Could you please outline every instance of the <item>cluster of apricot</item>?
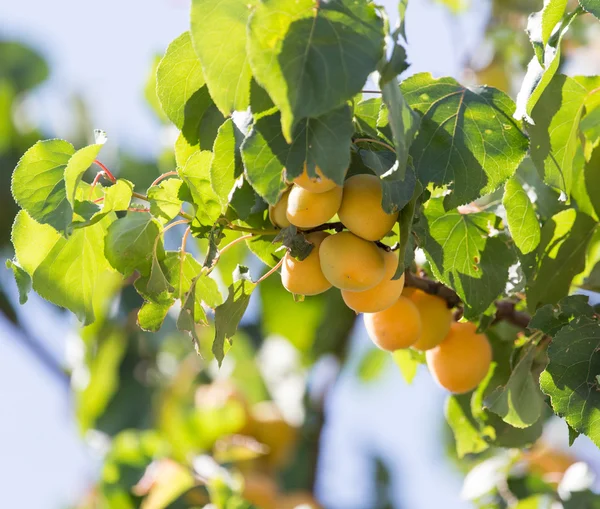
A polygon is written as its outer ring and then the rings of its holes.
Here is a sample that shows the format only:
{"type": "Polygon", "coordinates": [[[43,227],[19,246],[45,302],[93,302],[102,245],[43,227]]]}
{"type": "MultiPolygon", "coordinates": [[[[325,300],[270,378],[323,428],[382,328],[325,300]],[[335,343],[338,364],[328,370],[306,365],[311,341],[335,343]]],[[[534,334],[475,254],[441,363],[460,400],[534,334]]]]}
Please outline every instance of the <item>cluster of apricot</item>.
{"type": "Polygon", "coordinates": [[[305,169],[275,206],[270,209],[270,217],[275,226],[283,228],[293,225],[302,230],[307,230],[306,239],[314,246],[308,257],[301,261],[287,253],[283,261],[281,274],[283,286],[291,293],[308,296],[324,292],[333,286],[339,288],[346,304],[357,313],[364,313],[364,320],[369,336],[378,347],[390,351],[409,348],[425,351],[428,367],[437,382],[452,393],[468,392],[477,386],[487,374],[491,361],[491,347],[485,335],[477,334],[475,326],[470,323],[452,323],[452,313],[444,300],[414,288],[404,288],[405,276],[394,279],[399,261],[397,253],[381,247],[376,243],[391,231],[399,213],[389,214],[382,209],[382,187],[380,179],[374,175],[361,174],[348,177],[342,187],[324,176],[317,167],[316,177],[309,177],[305,169]],[[347,230],[331,234],[324,231],[309,231],[331,221],[336,216],[347,230]]]}

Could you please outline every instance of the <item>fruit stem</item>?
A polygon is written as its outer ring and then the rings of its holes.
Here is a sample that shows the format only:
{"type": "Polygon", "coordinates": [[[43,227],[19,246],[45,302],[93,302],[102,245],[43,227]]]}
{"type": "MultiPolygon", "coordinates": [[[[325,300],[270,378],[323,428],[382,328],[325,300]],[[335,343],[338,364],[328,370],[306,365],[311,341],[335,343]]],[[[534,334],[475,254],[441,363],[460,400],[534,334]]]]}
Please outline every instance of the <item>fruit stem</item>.
{"type": "Polygon", "coordinates": [[[314,232],[329,230],[333,229],[337,232],[343,231],[342,230],[346,227],[340,222],[336,222],[334,223],[326,223],[316,227],[308,230],[302,231],[300,232],[306,234],[314,232]]]}
{"type": "Polygon", "coordinates": [[[256,282],[257,285],[266,279],[280,268],[284,260],[283,256],[278,263],[270,270],[266,273],[260,278],[256,282]]]}

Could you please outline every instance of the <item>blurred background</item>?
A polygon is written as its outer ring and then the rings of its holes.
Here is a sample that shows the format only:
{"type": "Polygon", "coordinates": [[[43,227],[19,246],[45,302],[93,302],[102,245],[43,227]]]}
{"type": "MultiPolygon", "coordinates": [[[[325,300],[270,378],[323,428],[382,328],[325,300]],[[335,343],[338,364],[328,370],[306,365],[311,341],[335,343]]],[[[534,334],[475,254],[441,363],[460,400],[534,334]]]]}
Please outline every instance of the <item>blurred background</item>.
{"type": "MultiPolygon", "coordinates": [[[[390,357],[373,349],[361,324],[332,293],[296,305],[273,277],[260,285],[221,371],[209,357],[197,358],[188,338],[178,333],[171,318],[157,335],[140,332],[134,320],[141,301],[132,289],[125,286],[110,316],[82,331],[73,317],[32,295],[22,307],[9,271],[0,270],[0,507],[29,509],[202,507],[205,493],[194,490],[192,472],[180,464],[190,459],[196,474],[210,476],[224,464],[236,464],[236,473],[245,476],[245,496],[258,507],[281,509],[315,501],[326,509],[460,509],[474,506],[462,489],[464,474],[475,459],[457,460],[443,414],[445,393],[437,388],[422,366],[409,386],[390,357]]],[[[71,0],[0,2],[0,261],[11,257],[10,229],[16,209],[10,194],[10,175],[20,156],[38,139],[61,137],[79,147],[91,141],[94,127],[107,131],[109,139],[100,157],[114,172],[146,188],[159,174],[175,168],[171,147],[177,134],[162,118],[154,91],[153,68],[170,41],[188,28],[188,0],[106,0],[100,4],[71,0]]],[[[541,0],[410,0],[407,15],[408,56],[412,65],[405,75],[423,71],[452,76],[467,84],[488,84],[504,90],[514,98],[532,51],[524,30],[528,14],[543,7],[541,0]]],[[[580,16],[567,37],[561,69],[568,74],[600,74],[600,25],[580,16]]],[[[600,473],[600,452],[583,436],[567,450],[567,429],[550,419],[541,441],[552,450],[554,464],[539,466],[543,473],[561,474],[572,462],[583,460],[600,473]]],[[[395,1],[383,1],[393,23],[398,18],[395,1]]],[[[248,260],[254,271],[264,270],[258,260],[248,260]]]]}

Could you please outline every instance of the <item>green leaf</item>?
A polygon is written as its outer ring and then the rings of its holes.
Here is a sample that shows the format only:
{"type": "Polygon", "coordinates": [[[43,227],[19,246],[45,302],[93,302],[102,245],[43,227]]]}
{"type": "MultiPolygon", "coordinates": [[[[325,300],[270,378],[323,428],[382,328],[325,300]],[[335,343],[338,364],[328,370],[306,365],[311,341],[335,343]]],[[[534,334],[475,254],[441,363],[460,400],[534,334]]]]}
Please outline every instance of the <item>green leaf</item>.
{"type": "Polygon", "coordinates": [[[142,212],[132,212],[117,220],[108,227],[104,251],[108,260],[113,267],[126,277],[137,271],[144,276],[148,276],[151,270],[154,247],[155,242],[160,233],[160,225],[151,214],[142,212]]]}
{"type": "Polygon", "coordinates": [[[378,348],[371,348],[365,352],[360,359],[357,368],[357,375],[360,381],[366,383],[375,381],[379,378],[389,359],[388,354],[384,351],[378,348]]]}
{"type": "Polygon", "coordinates": [[[584,10],[592,14],[600,20],[600,0],[579,0],[579,3],[584,10]]]}
{"type": "Polygon", "coordinates": [[[586,159],[589,160],[592,151],[600,145],[600,105],[589,111],[586,110],[586,114],[581,120],[579,127],[586,140],[586,159]]]}
{"type": "Polygon", "coordinates": [[[61,237],[55,229],[48,225],[37,223],[26,211],[20,210],[15,219],[12,230],[11,238],[15,251],[17,263],[31,276],[46,257],[61,237]]]}
{"type": "Polygon", "coordinates": [[[171,294],[174,290],[173,286],[169,283],[159,260],[159,250],[153,247],[152,254],[152,261],[150,275],[147,282],[146,289],[151,295],[160,296],[171,294]]]}
{"type": "Polygon", "coordinates": [[[420,352],[410,349],[400,349],[391,353],[393,360],[400,370],[402,376],[407,384],[411,384],[417,372],[418,366],[425,363],[424,355],[420,352]]]}
{"type": "Polygon", "coordinates": [[[529,253],[537,247],[540,241],[541,230],[539,224],[534,208],[527,194],[516,177],[514,177],[507,181],[502,202],[506,211],[508,226],[512,237],[518,249],[525,254],[529,253]]]}
{"type": "MultiPolygon", "coordinates": [[[[571,191],[571,197],[575,200],[578,210],[590,216],[596,220],[600,218],[600,195],[597,191],[600,187],[600,173],[597,168],[600,168],[600,148],[593,151],[588,161],[585,161],[581,170],[579,166],[579,162],[574,164],[579,167],[574,177],[573,185],[571,191]]],[[[582,155],[579,150],[577,155],[582,155]]]]}
{"type": "MultiPolygon", "coordinates": [[[[106,278],[113,270],[104,253],[104,240],[109,226],[114,219],[107,216],[101,221],[92,226],[75,230],[67,240],[61,236],[37,268],[32,277],[34,290],[42,297],[59,306],[70,309],[86,326],[95,320],[94,306],[103,305],[109,297],[112,289],[106,284],[106,278]]],[[[36,249],[36,239],[31,239],[32,244],[30,249],[36,249]]]]}
{"type": "Polygon", "coordinates": [[[301,261],[307,258],[312,251],[314,246],[307,240],[305,235],[298,232],[296,226],[290,225],[292,226],[282,229],[272,242],[274,243],[281,243],[282,246],[286,247],[291,256],[301,261]]]}
{"type": "Polygon", "coordinates": [[[196,299],[205,303],[209,308],[216,308],[224,303],[224,299],[218,287],[217,282],[206,274],[202,273],[196,278],[195,285],[196,299]]]}
{"type": "Polygon", "coordinates": [[[409,250],[414,250],[412,231],[413,224],[417,202],[423,191],[422,187],[420,183],[415,186],[415,190],[412,197],[405,207],[401,210],[398,218],[399,230],[399,261],[397,269],[393,279],[399,279],[410,264],[414,256],[409,250]]]}
{"type": "Polygon", "coordinates": [[[66,141],[55,139],[37,142],[22,156],[14,171],[12,178],[12,192],[16,202],[23,209],[36,221],[43,224],[49,224],[59,231],[66,232],[72,221],[72,208],[67,197],[64,176],[67,165],[71,157],[75,152],[73,146],[66,141]]]}
{"type": "Polygon", "coordinates": [[[450,396],[446,399],[445,416],[448,423],[453,432],[456,444],[457,457],[462,458],[468,454],[476,454],[485,451],[490,446],[482,436],[479,425],[472,415],[470,407],[471,394],[450,396]]]}
{"type": "Polygon", "coordinates": [[[369,74],[374,71],[383,55],[384,32],[382,20],[378,16],[374,5],[364,0],[336,0],[325,3],[316,3],[312,0],[272,0],[258,4],[250,19],[248,30],[248,48],[251,67],[257,82],[265,88],[281,112],[281,123],[284,136],[291,141],[294,127],[300,119],[319,116],[341,106],[360,91],[369,74]]]}
{"type": "Polygon", "coordinates": [[[170,286],[173,287],[173,293],[181,300],[184,295],[188,293],[194,281],[199,276],[202,266],[190,253],[183,253],[183,257],[180,251],[166,251],[163,263],[165,270],[165,276],[170,286]]]}
{"type": "Polygon", "coordinates": [[[31,289],[32,285],[32,281],[30,275],[15,261],[8,259],[6,262],[6,267],[12,270],[15,280],[19,294],[19,303],[22,305],[26,303],[28,299],[28,294],[31,289]]]}
{"type": "Polygon", "coordinates": [[[596,227],[596,222],[588,216],[573,209],[568,209],[555,215],[542,226],[540,244],[535,252],[530,254],[524,264],[524,270],[527,277],[527,303],[530,311],[535,311],[540,305],[556,303],[568,294],[572,279],[585,268],[585,255],[587,246],[596,227]]]}
{"type": "Polygon", "coordinates": [[[541,11],[531,14],[528,21],[527,32],[532,43],[540,64],[544,64],[544,49],[549,42],[554,29],[558,23],[562,20],[564,14],[567,6],[568,0],[545,0],[544,5],[541,11]]]}
{"type": "Polygon", "coordinates": [[[219,198],[222,205],[229,204],[230,195],[238,178],[243,174],[243,168],[240,149],[244,136],[230,117],[220,127],[214,143],[213,152],[213,157],[210,168],[210,180],[212,188],[219,198]]]}
{"type": "Polygon", "coordinates": [[[193,340],[197,352],[200,352],[200,339],[196,330],[196,324],[206,324],[208,323],[206,315],[202,307],[201,302],[198,301],[195,288],[196,280],[194,280],[182,304],[182,307],[176,323],[178,330],[185,332],[189,332],[193,340]]]}
{"type": "Polygon", "coordinates": [[[171,303],[161,303],[149,301],[145,301],[138,312],[137,321],[138,326],[143,330],[151,332],[155,332],[159,331],[172,305],[171,303]]]}
{"type": "Polygon", "coordinates": [[[488,229],[496,223],[496,215],[484,212],[469,214],[461,214],[456,210],[444,212],[441,199],[430,199],[419,227],[425,230],[420,236],[420,241],[435,277],[455,290],[465,305],[465,318],[473,320],[483,313],[503,293],[508,277],[508,270],[514,261],[514,254],[500,236],[489,237],[488,229]]]}
{"type": "Polygon", "coordinates": [[[548,86],[531,114],[535,124],[528,128],[531,138],[531,157],[546,184],[564,191],[569,197],[575,175],[579,169],[575,164],[575,156],[580,144],[578,128],[584,109],[585,102],[589,93],[596,87],[600,86],[600,79],[586,78],[570,78],[563,75],[557,75],[548,86]]]}
{"type": "Polygon", "coordinates": [[[180,176],[189,187],[196,209],[196,215],[195,219],[202,225],[207,226],[212,225],[221,214],[221,205],[218,197],[211,187],[210,176],[210,169],[212,157],[212,152],[206,151],[197,151],[189,158],[184,167],[178,170],[180,176]]]}
{"type": "Polygon", "coordinates": [[[580,317],[559,331],[554,337],[548,348],[549,364],[540,377],[540,385],[543,392],[550,397],[552,407],[557,414],[565,419],[573,429],[588,436],[600,448],[600,393],[596,376],[600,371],[600,326],[596,321],[587,317],[580,317]]]}
{"type": "Polygon", "coordinates": [[[210,0],[193,0],[191,14],[191,32],[196,52],[202,64],[202,69],[212,97],[223,114],[228,115],[235,110],[242,111],[249,107],[251,73],[246,47],[247,23],[254,1],[248,2],[241,0],[226,0],[216,3],[210,0]]]}
{"type": "Polygon", "coordinates": [[[539,330],[552,337],[561,329],[577,317],[584,316],[591,318],[594,316],[594,310],[588,303],[588,295],[573,295],[562,298],[556,305],[548,304],[538,309],[527,327],[531,330],[539,330]]]}
{"type": "Polygon", "coordinates": [[[354,116],[353,120],[355,124],[355,131],[376,139],[379,137],[379,132],[377,128],[377,123],[382,106],[382,102],[381,98],[371,98],[369,99],[365,99],[356,104],[354,110],[354,116]]]}
{"type": "Polygon", "coordinates": [[[559,28],[550,39],[549,43],[543,48],[543,62],[540,62],[538,54],[534,55],[527,67],[527,71],[516,99],[516,110],[513,117],[519,120],[525,119],[530,123],[532,123],[530,116],[539,99],[547,87],[551,82],[559,67],[561,59],[561,43],[572,22],[579,15],[578,11],[574,11],[564,18],[559,28]]]}
{"type": "Polygon", "coordinates": [[[168,47],[166,52],[158,67],[157,72],[156,90],[162,109],[168,117],[179,129],[183,129],[189,113],[187,106],[192,97],[204,86],[205,82],[200,62],[194,50],[191,37],[189,32],[185,32],[174,40],[168,47]]]}
{"type": "Polygon", "coordinates": [[[526,428],[537,422],[541,415],[543,404],[543,397],[535,380],[532,373],[532,365],[536,352],[536,344],[530,344],[522,355],[519,361],[514,368],[506,385],[497,388],[485,398],[484,405],[503,419],[506,423],[518,428],[526,428]]]}
{"type": "Polygon", "coordinates": [[[422,116],[419,131],[410,149],[418,179],[425,185],[431,182],[440,185],[448,185],[455,191],[446,197],[446,209],[467,203],[481,196],[492,192],[512,176],[528,151],[528,141],[512,117],[515,106],[509,97],[497,89],[486,87],[465,88],[451,78],[434,79],[430,74],[416,74],[402,83],[401,89],[408,104],[422,116]]]}
{"type": "Polygon", "coordinates": [[[91,166],[98,155],[100,150],[106,141],[106,136],[104,132],[100,131],[95,131],[96,143],[80,149],[73,154],[69,160],[64,172],[64,176],[67,199],[72,207],[74,206],[77,189],[86,170],[91,166]]]}
{"type": "Polygon", "coordinates": [[[213,101],[206,86],[202,86],[190,99],[186,104],[184,115],[184,123],[179,136],[175,144],[175,157],[178,166],[183,167],[189,158],[198,150],[212,150],[219,128],[225,119],[213,101]]]}
{"type": "Polygon", "coordinates": [[[238,266],[234,274],[234,280],[232,284],[229,288],[229,293],[226,301],[215,309],[215,336],[212,348],[212,351],[220,366],[224,357],[225,342],[233,337],[248,305],[253,291],[257,285],[251,279],[249,271],[245,266],[238,266]]]}
{"type": "Polygon", "coordinates": [[[255,124],[242,145],[242,155],[247,179],[259,195],[272,205],[276,204],[281,194],[287,187],[286,179],[290,181],[301,174],[304,170],[305,163],[309,174],[316,175],[316,166],[320,168],[324,175],[342,185],[350,162],[350,152],[351,138],[353,130],[351,112],[347,105],[316,118],[302,119],[294,130],[291,146],[287,144],[281,132],[280,113],[261,117],[255,124]]]}
{"type": "Polygon", "coordinates": [[[580,433],[572,428],[571,426],[567,424],[568,428],[569,447],[571,447],[576,439],[579,437],[580,433]]]}
{"type": "MultiPolygon", "coordinates": [[[[101,208],[94,203],[89,201],[80,201],[76,199],[74,208],[75,214],[83,218],[83,222],[74,222],[73,226],[79,228],[89,226],[98,222],[104,217],[112,212],[128,210],[130,205],[133,193],[133,185],[130,181],[123,179],[118,179],[114,185],[104,189],[104,199],[101,204],[101,208]]],[[[79,192],[78,194],[87,194],[79,192]]]]}
{"type": "Polygon", "coordinates": [[[162,222],[167,223],[176,217],[181,210],[183,202],[179,196],[182,180],[175,178],[169,178],[148,189],[147,195],[150,205],[150,213],[162,222]]]}

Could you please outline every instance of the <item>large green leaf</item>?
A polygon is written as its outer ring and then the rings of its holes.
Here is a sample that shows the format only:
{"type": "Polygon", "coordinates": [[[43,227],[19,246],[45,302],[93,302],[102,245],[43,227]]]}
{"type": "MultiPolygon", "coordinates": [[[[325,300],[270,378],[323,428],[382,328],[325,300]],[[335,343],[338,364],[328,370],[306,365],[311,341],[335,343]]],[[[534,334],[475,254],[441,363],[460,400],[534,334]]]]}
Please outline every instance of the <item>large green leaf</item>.
{"type": "Polygon", "coordinates": [[[191,14],[191,32],[196,52],[202,64],[203,72],[213,100],[225,116],[236,110],[243,111],[249,106],[251,73],[246,50],[246,26],[254,1],[234,0],[224,0],[217,2],[210,0],[193,0],[191,14]]]}
{"type": "Polygon", "coordinates": [[[585,266],[585,255],[588,243],[597,225],[595,221],[585,214],[572,209],[568,209],[555,215],[543,225],[541,233],[541,241],[536,251],[530,254],[523,264],[524,271],[527,277],[527,303],[529,308],[533,313],[539,305],[555,303],[568,294],[573,277],[583,270],[585,266]]]}
{"type": "Polygon", "coordinates": [[[580,129],[586,140],[586,158],[589,159],[589,156],[594,149],[600,145],[600,104],[586,113],[579,125],[580,129]]]}
{"type": "MultiPolygon", "coordinates": [[[[104,240],[109,226],[114,219],[110,215],[106,217],[94,225],[76,230],[68,239],[62,237],[57,241],[37,268],[33,274],[33,288],[39,295],[53,303],[71,310],[86,325],[92,323],[95,318],[94,308],[103,307],[113,290],[107,280],[114,271],[104,254],[104,240]]],[[[29,249],[36,249],[35,238],[31,238],[29,249]]]]}
{"type": "Polygon", "coordinates": [[[403,81],[401,88],[407,103],[422,116],[419,131],[410,149],[418,179],[425,185],[431,182],[440,185],[450,185],[454,192],[446,196],[446,207],[450,208],[467,203],[496,189],[512,176],[528,151],[528,140],[512,117],[515,106],[509,97],[497,89],[486,87],[466,88],[451,78],[434,79],[430,74],[422,73],[403,81]]]}
{"type": "Polygon", "coordinates": [[[446,401],[445,410],[445,416],[448,423],[453,432],[456,444],[457,457],[462,458],[468,454],[476,454],[484,451],[489,448],[489,445],[482,435],[480,425],[473,416],[471,412],[471,393],[464,395],[459,395],[449,396],[446,401]]]}
{"type": "Polygon", "coordinates": [[[156,90],[162,109],[169,118],[179,129],[183,129],[186,122],[186,114],[190,113],[186,108],[188,102],[203,86],[205,82],[200,63],[193,47],[190,32],[185,32],[173,41],[169,46],[157,69],[156,80],[156,90]]]}
{"type": "Polygon", "coordinates": [[[512,237],[517,247],[522,253],[527,254],[536,248],[540,241],[540,226],[531,201],[517,178],[513,176],[506,184],[502,203],[503,202],[506,212],[508,226],[512,237]]]}
{"type": "Polygon", "coordinates": [[[568,0],[546,0],[541,11],[531,14],[528,20],[527,32],[541,64],[544,64],[544,49],[548,43],[556,25],[562,20],[567,6],[568,0]]]}
{"type": "Polygon", "coordinates": [[[455,210],[447,212],[444,211],[441,199],[430,199],[425,210],[425,217],[421,219],[423,232],[419,234],[419,239],[436,278],[453,288],[464,302],[465,308],[465,316],[469,319],[473,319],[484,313],[493,302],[503,293],[508,277],[508,270],[514,261],[514,254],[500,236],[490,237],[488,229],[496,223],[496,215],[484,212],[469,214],[462,214],[455,210]]]}
{"type": "Polygon", "coordinates": [[[542,391],[550,397],[552,406],[555,412],[566,420],[569,425],[577,431],[590,437],[595,444],[600,447],[600,395],[598,373],[600,373],[600,327],[597,321],[587,317],[580,317],[559,331],[554,337],[548,348],[549,365],[539,378],[542,391]]]}
{"type": "Polygon", "coordinates": [[[62,236],[51,226],[37,223],[26,211],[22,210],[18,212],[13,225],[11,237],[15,251],[17,262],[31,277],[35,271],[62,236]],[[32,242],[35,242],[35,247],[32,247],[32,242]]]}
{"type": "MultiPolygon", "coordinates": [[[[160,233],[160,225],[151,214],[142,212],[132,212],[119,219],[110,225],[107,232],[105,246],[103,250],[108,260],[113,267],[125,276],[131,275],[136,270],[144,276],[149,276],[152,265],[152,258],[155,242],[160,233]]],[[[161,251],[163,245],[159,242],[161,251]]]]}
{"type": "Polygon", "coordinates": [[[543,404],[543,398],[538,385],[532,374],[532,365],[536,351],[536,344],[529,344],[519,361],[514,368],[506,384],[497,388],[485,398],[485,406],[498,415],[506,422],[512,426],[519,428],[526,428],[537,422],[541,415],[543,404]]]}
{"type": "Polygon", "coordinates": [[[208,226],[213,224],[220,215],[222,208],[219,198],[211,187],[210,174],[210,170],[213,154],[209,151],[197,151],[189,158],[184,167],[178,170],[180,176],[189,187],[196,210],[196,219],[202,225],[208,226]]]}
{"type": "Polygon", "coordinates": [[[538,309],[527,327],[532,330],[539,330],[552,337],[565,326],[573,320],[584,315],[591,318],[594,316],[594,310],[588,303],[588,295],[571,295],[562,299],[555,305],[548,304],[538,309]]]}
{"type": "Polygon", "coordinates": [[[230,117],[220,127],[214,143],[213,152],[213,157],[210,168],[210,179],[212,188],[224,206],[229,204],[230,194],[234,187],[237,180],[243,173],[243,168],[240,149],[244,136],[240,130],[230,117]]]}
{"type": "Polygon", "coordinates": [[[600,0],[579,0],[579,3],[583,9],[592,14],[600,20],[600,0]]]}
{"type": "Polygon", "coordinates": [[[539,171],[545,183],[563,191],[570,196],[575,173],[578,169],[576,162],[576,152],[580,146],[579,131],[578,126],[583,114],[585,102],[590,92],[600,85],[600,78],[572,78],[561,75],[557,75],[548,86],[538,102],[531,115],[535,124],[528,128],[531,138],[531,157],[539,171]]]}
{"type": "Polygon", "coordinates": [[[215,309],[215,336],[212,348],[212,352],[220,365],[224,357],[226,340],[231,339],[235,334],[239,323],[242,318],[250,300],[251,294],[257,285],[252,280],[248,269],[242,266],[238,266],[234,274],[234,280],[232,284],[229,288],[229,293],[226,301],[215,309]]]}
{"type": "Polygon", "coordinates": [[[12,191],[16,202],[36,221],[43,224],[49,224],[57,230],[65,232],[72,222],[72,208],[67,197],[64,177],[66,168],[70,158],[76,152],[71,144],[62,140],[55,139],[53,140],[39,141],[24,154],[15,168],[12,178],[12,191]]]}
{"type": "Polygon", "coordinates": [[[382,20],[377,15],[375,6],[365,0],[335,0],[328,2],[316,2],[312,0],[269,0],[258,4],[250,19],[248,31],[248,46],[251,68],[258,83],[265,88],[281,112],[281,124],[285,138],[291,141],[294,127],[301,118],[316,117],[341,106],[360,91],[369,74],[374,71],[383,54],[384,33],[382,20]]]}

